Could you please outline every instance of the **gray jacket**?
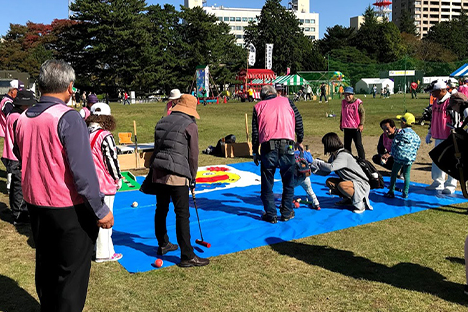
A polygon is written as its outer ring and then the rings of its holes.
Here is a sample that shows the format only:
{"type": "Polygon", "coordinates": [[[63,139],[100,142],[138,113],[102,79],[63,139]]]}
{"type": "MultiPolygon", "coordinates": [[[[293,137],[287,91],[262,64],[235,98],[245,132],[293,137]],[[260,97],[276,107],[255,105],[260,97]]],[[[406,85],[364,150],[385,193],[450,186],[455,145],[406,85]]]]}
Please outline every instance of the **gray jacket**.
{"type": "Polygon", "coordinates": [[[369,197],[370,187],[366,175],[354,158],[350,153],[344,152],[344,148],[340,149],[336,154],[333,154],[327,162],[315,159],[313,165],[315,167],[323,173],[328,173],[335,172],[343,181],[353,181],[354,193],[352,200],[354,206],[359,209],[364,208],[364,199],[366,200],[365,204],[370,207],[369,197]]]}

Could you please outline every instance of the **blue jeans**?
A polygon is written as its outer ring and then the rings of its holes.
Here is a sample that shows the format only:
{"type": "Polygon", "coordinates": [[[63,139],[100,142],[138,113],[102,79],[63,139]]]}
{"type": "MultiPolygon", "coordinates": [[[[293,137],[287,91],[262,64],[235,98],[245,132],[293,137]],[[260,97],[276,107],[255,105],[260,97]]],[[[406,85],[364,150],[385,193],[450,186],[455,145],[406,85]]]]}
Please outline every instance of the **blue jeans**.
{"type": "Polygon", "coordinates": [[[274,176],[277,168],[279,168],[283,186],[282,202],[283,204],[280,210],[282,216],[288,219],[293,211],[294,183],[294,179],[295,161],[294,154],[291,155],[287,154],[288,143],[281,144],[279,140],[274,140],[274,149],[270,149],[270,141],[266,142],[261,145],[261,198],[267,218],[273,218],[277,216],[277,214],[273,192],[274,176]]]}

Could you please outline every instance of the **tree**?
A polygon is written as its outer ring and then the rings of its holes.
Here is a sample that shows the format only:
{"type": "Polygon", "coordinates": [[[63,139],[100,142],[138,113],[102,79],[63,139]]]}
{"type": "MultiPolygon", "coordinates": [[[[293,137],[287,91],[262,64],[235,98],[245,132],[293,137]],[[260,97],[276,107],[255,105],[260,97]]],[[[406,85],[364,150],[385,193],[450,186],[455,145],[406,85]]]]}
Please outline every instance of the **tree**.
{"type": "Polygon", "coordinates": [[[341,26],[342,25],[336,25],[332,27],[327,27],[326,32],[321,40],[318,41],[319,48],[321,53],[325,54],[329,52],[334,49],[338,49],[346,47],[355,45],[354,41],[355,41],[356,32],[354,28],[341,26]]]}
{"type": "Polygon", "coordinates": [[[383,23],[378,22],[377,17],[373,9],[369,5],[364,14],[364,21],[357,33],[355,43],[360,49],[364,49],[369,57],[383,63],[395,61],[399,59],[403,55],[404,49],[401,43],[401,39],[400,32],[395,24],[387,21],[381,22],[383,23]]]}
{"type": "Polygon", "coordinates": [[[97,88],[101,84],[117,88],[131,88],[138,91],[143,91],[148,87],[139,84],[139,77],[144,70],[144,65],[142,61],[146,47],[150,42],[150,37],[146,29],[148,28],[146,24],[148,20],[145,16],[146,4],[144,0],[75,0],[69,7],[74,12],[72,19],[79,22],[72,26],[68,33],[69,37],[67,41],[70,46],[65,51],[75,51],[67,55],[78,74],[78,81],[89,81],[97,88]]]}
{"type": "Polygon", "coordinates": [[[251,22],[245,29],[245,34],[244,38],[247,43],[251,43],[257,48],[257,58],[256,67],[262,67],[265,63],[265,45],[268,43],[274,43],[273,56],[273,71],[280,73],[286,72],[286,68],[290,68],[292,72],[296,72],[305,68],[324,66],[323,58],[314,47],[310,39],[305,36],[300,27],[300,23],[292,11],[284,9],[279,0],[267,0],[261,11],[261,15],[257,17],[258,23],[251,22]]]}
{"type": "Polygon", "coordinates": [[[415,22],[414,18],[410,12],[411,11],[403,10],[400,18],[399,27],[398,27],[401,33],[405,33],[410,35],[417,36],[418,34],[417,28],[414,22],[415,22]]]}
{"type": "Polygon", "coordinates": [[[215,83],[222,84],[226,82],[234,82],[235,74],[247,58],[245,50],[235,44],[235,36],[229,33],[230,29],[226,23],[218,23],[217,19],[214,15],[208,14],[200,7],[195,7],[191,9],[182,6],[181,17],[184,21],[179,28],[179,33],[181,40],[177,56],[180,61],[177,69],[180,73],[179,86],[186,88],[191,85],[196,66],[201,65],[210,65],[210,71],[215,83]]]}
{"type": "Polygon", "coordinates": [[[435,25],[430,28],[426,37],[425,40],[431,41],[439,44],[446,48],[455,54],[458,58],[462,59],[468,57],[468,45],[466,41],[468,34],[468,18],[467,11],[462,10],[460,14],[449,21],[445,21],[435,25]]]}

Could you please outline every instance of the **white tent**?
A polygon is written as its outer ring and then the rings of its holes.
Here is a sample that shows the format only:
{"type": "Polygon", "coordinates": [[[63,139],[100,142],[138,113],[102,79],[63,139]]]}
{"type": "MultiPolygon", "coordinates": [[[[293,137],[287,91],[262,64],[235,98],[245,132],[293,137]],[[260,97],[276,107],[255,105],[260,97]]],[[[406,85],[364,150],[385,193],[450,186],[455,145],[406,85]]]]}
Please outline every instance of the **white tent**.
{"type": "Polygon", "coordinates": [[[364,78],[362,79],[356,83],[355,88],[355,93],[362,93],[362,92],[370,94],[372,91],[373,86],[376,85],[377,89],[377,93],[381,92],[382,88],[388,87],[390,89],[390,93],[393,94],[394,92],[394,82],[390,79],[386,78],[382,79],[376,78],[364,78]]]}

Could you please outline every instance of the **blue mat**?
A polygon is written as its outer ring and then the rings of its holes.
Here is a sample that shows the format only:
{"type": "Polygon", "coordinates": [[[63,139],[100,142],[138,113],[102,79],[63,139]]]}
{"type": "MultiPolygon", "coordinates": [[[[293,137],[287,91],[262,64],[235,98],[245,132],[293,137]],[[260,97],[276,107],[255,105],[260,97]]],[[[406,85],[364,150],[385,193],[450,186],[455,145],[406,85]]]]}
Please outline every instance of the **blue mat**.
{"type": "MultiPolygon", "coordinates": [[[[403,200],[397,191],[394,199],[383,198],[386,189],[371,191],[370,200],[375,210],[356,215],[348,208],[337,207],[333,204],[340,198],[328,194],[328,190],[325,186],[326,177],[311,175],[312,186],[318,197],[322,209],[318,211],[303,205],[296,209],[296,217],[290,221],[271,224],[260,220],[264,208],[260,199],[260,169],[250,162],[226,166],[211,167],[203,176],[216,177],[207,184],[197,183],[196,196],[204,239],[211,244],[212,248],[205,248],[194,243],[200,236],[195,211],[191,200],[191,214],[190,221],[192,240],[195,251],[200,257],[212,257],[266,245],[266,238],[275,237],[276,241],[268,240],[269,244],[311,236],[387,219],[432,208],[466,202],[460,192],[448,196],[436,191],[429,192],[424,190],[424,184],[411,183],[409,198],[403,200]]],[[[116,252],[122,253],[124,257],[119,262],[131,273],[148,271],[156,268],[153,263],[158,258],[164,259],[163,267],[172,266],[180,261],[180,249],[160,257],[156,256],[157,241],[154,234],[154,226],[155,196],[145,195],[138,191],[117,193],[114,205],[115,224],[113,234],[113,240],[116,252]],[[135,209],[130,205],[135,201],[139,203],[135,209]]],[[[172,243],[177,243],[175,231],[175,216],[171,205],[167,220],[168,235],[172,243]]],[[[276,182],[274,188],[275,197],[279,206],[281,198],[282,186],[280,182],[276,182]]],[[[305,191],[300,187],[296,187],[294,196],[306,200],[305,191]]],[[[403,187],[403,181],[398,180],[397,187],[403,187]]],[[[274,179],[280,179],[279,169],[274,179]]],[[[137,177],[138,182],[142,183],[143,177],[137,177]]],[[[389,177],[384,180],[389,184],[389,177]]]]}

